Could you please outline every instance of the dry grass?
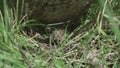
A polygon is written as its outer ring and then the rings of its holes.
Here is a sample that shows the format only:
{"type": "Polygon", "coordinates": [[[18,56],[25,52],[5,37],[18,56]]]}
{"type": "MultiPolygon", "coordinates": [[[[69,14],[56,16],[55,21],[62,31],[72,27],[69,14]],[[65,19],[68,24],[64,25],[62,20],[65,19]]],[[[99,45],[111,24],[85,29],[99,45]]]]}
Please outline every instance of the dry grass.
{"type": "Polygon", "coordinates": [[[91,7],[91,9],[86,16],[86,19],[82,21],[82,24],[76,28],[73,32],[69,32],[67,31],[67,27],[64,29],[55,29],[51,32],[46,34],[40,33],[33,31],[32,30],[29,34],[24,31],[20,29],[23,28],[28,25],[26,23],[31,22],[32,21],[25,21],[25,23],[21,25],[19,20],[13,16],[11,20],[9,18],[7,14],[4,20],[4,18],[1,14],[0,21],[0,26],[2,26],[0,30],[0,68],[119,68],[120,64],[120,56],[119,58],[120,53],[119,34],[120,34],[119,29],[118,27],[120,22],[119,14],[120,10],[115,7],[119,5],[119,1],[111,1],[107,0],[103,3],[101,2],[103,6],[98,8],[99,5],[94,5],[94,7],[91,7]],[[112,6],[113,6],[112,9],[104,8],[107,6],[105,5],[112,6]],[[7,26],[2,23],[6,23],[9,24],[13,23],[14,25],[10,26],[12,25],[7,26]],[[6,31],[7,28],[3,28],[6,27],[10,30],[6,31]],[[100,11],[96,11],[97,8],[100,11]],[[94,14],[95,11],[98,14],[94,14]],[[18,24],[14,24],[17,23],[18,23],[18,24]]]}

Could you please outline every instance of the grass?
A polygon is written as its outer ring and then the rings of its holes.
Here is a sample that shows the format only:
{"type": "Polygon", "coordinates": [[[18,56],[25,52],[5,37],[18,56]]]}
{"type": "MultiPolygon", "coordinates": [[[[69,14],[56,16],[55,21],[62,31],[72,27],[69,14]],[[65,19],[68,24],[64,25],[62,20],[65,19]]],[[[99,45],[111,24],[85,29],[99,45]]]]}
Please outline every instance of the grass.
{"type": "Polygon", "coordinates": [[[79,27],[78,27],[72,32],[71,33],[67,32],[67,29],[56,29],[51,33],[49,35],[47,34],[42,35],[38,33],[35,33],[32,37],[28,35],[22,30],[32,22],[32,20],[28,20],[22,21],[26,18],[25,17],[24,15],[23,18],[19,19],[18,17],[19,12],[18,14],[19,9],[18,6],[14,10],[10,9],[8,9],[7,4],[7,0],[4,0],[4,9],[3,14],[1,11],[0,14],[0,68],[119,68],[120,66],[120,56],[119,58],[120,52],[120,36],[119,38],[120,34],[119,26],[120,20],[119,16],[120,8],[119,4],[120,4],[119,0],[109,1],[111,0],[101,0],[98,5],[98,3],[95,4],[93,8],[92,6],[91,9],[87,15],[87,17],[79,27]],[[37,38],[42,39],[45,41],[47,38],[46,42],[39,41],[37,38]],[[96,8],[97,10],[99,5],[100,10],[96,11],[96,8]],[[87,28],[88,24],[92,28],[87,28]],[[89,22],[93,22],[95,24],[90,25],[91,23],[89,22]],[[94,12],[98,12],[95,15],[94,12]],[[88,29],[86,31],[85,27],[86,28],[88,29]]]}

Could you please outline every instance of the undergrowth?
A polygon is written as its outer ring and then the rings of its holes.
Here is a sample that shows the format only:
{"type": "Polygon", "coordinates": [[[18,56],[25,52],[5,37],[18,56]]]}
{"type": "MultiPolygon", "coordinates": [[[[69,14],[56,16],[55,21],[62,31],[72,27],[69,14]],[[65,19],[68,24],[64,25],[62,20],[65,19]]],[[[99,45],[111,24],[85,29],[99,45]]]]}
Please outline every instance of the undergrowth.
{"type": "MultiPolygon", "coordinates": [[[[120,22],[120,1],[118,0],[103,0],[99,1],[95,4],[92,6],[87,15],[87,17],[80,26],[76,27],[76,29],[72,32],[68,32],[66,28],[61,30],[62,29],[55,29],[52,33],[48,34],[45,34],[35,33],[32,37],[27,34],[26,33],[23,29],[34,20],[25,20],[26,15],[19,19],[19,15],[18,10],[19,12],[19,6],[17,5],[15,9],[8,9],[7,2],[7,0],[3,0],[4,8],[3,12],[4,13],[0,12],[0,68],[119,68],[120,66],[120,39],[120,32],[119,28],[120,22]],[[91,27],[91,22],[93,23],[91,27]],[[44,40],[48,39],[47,40],[47,41],[44,40]],[[38,40],[41,39],[43,40],[38,40]]],[[[17,0],[17,4],[19,3],[17,0]]]]}

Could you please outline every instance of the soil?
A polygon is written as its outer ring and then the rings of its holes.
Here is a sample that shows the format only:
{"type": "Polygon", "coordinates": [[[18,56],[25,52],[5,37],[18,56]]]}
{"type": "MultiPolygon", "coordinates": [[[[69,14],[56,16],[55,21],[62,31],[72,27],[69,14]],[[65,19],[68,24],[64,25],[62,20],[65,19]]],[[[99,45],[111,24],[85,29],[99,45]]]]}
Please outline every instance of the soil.
{"type": "Polygon", "coordinates": [[[48,23],[64,22],[69,20],[73,20],[76,19],[86,13],[86,11],[88,11],[91,4],[92,4],[97,0],[25,0],[25,5],[26,13],[27,13],[29,18],[31,19],[35,19],[41,22],[48,23]]]}

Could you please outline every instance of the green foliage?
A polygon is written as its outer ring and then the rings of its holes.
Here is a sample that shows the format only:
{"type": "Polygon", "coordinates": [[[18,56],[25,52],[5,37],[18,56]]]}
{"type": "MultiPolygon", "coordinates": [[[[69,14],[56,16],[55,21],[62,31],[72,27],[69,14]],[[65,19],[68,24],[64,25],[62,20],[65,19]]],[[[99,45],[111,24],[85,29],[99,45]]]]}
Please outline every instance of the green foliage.
{"type": "MultiPolygon", "coordinates": [[[[16,13],[13,14],[13,11],[9,10],[8,11],[7,0],[3,0],[4,12],[2,12],[4,13],[0,12],[0,66],[1,66],[0,68],[5,68],[3,67],[7,68],[5,67],[12,68],[25,68],[27,67],[25,63],[23,61],[22,56],[19,50],[20,45],[18,44],[20,43],[22,45],[23,45],[22,43],[23,42],[18,42],[18,38],[19,34],[18,33],[21,29],[21,28],[25,26],[25,25],[28,21],[26,22],[24,22],[24,24],[20,24],[20,23],[18,19],[18,14],[15,14],[18,12],[16,11],[15,10],[16,13]]],[[[22,40],[22,41],[26,42],[23,40],[22,40]]]]}
{"type": "Polygon", "coordinates": [[[54,63],[56,68],[65,68],[65,65],[62,59],[54,59],[54,63]]]}
{"type": "MultiPolygon", "coordinates": [[[[114,16],[113,9],[112,11],[113,7],[109,7],[112,6],[110,2],[106,0],[107,1],[101,0],[103,2],[100,2],[103,8],[104,13],[106,13],[107,17],[107,18],[109,21],[112,27],[110,27],[114,30],[113,31],[117,37],[119,44],[120,42],[120,31],[118,26],[115,20],[113,14],[114,16]]],[[[114,1],[113,0],[113,2],[114,2],[114,1]]]]}
{"type": "MultiPolygon", "coordinates": [[[[71,33],[67,32],[67,29],[63,29],[63,34],[62,32],[53,32],[52,34],[48,35],[49,34],[42,36],[46,38],[44,39],[48,39],[47,43],[36,40],[39,36],[37,33],[35,36],[30,37],[30,36],[25,34],[23,30],[22,34],[22,28],[24,28],[25,26],[29,26],[28,23],[34,20],[29,20],[23,21],[19,19],[19,15],[18,10],[19,12],[19,5],[18,7],[19,2],[17,0],[17,4],[16,9],[12,10],[9,9],[7,5],[7,0],[3,0],[4,9],[3,12],[0,12],[0,68],[83,68],[81,67],[88,68],[92,67],[95,68],[99,68],[101,65],[101,68],[108,68],[111,66],[114,68],[119,68],[120,66],[120,56],[119,58],[120,52],[120,47],[119,49],[120,43],[120,32],[119,28],[120,18],[119,20],[120,12],[120,1],[118,0],[99,0],[99,4],[97,3],[92,7],[87,15],[87,17],[85,21],[81,21],[84,22],[72,32],[71,33]],[[94,16],[95,14],[97,21],[95,21],[96,26],[91,28],[92,29],[87,29],[87,31],[83,31],[79,33],[80,29],[81,31],[84,26],[86,27],[91,25],[89,25],[85,26],[85,24],[90,22],[90,20],[95,19],[94,16]],[[59,34],[62,33],[63,37],[59,34]],[[98,11],[98,15],[96,14],[98,11]],[[107,21],[107,25],[105,25],[106,23],[107,21]],[[113,30],[111,31],[108,30],[113,30]]],[[[58,30],[56,29],[56,31],[60,31],[58,30]]],[[[40,35],[40,38],[41,40],[41,36],[40,35]]]]}

